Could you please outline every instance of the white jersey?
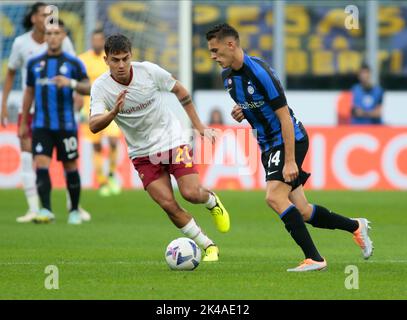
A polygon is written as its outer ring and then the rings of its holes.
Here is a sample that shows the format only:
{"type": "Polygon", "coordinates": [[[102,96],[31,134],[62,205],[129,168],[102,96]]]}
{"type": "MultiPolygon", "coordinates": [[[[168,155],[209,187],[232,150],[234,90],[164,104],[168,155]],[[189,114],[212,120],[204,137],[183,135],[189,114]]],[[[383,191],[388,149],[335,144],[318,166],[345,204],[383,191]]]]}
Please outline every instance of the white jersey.
{"type": "Polygon", "coordinates": [[[182,128],[180,123],[176,116],[169,108],[168,103],[164,96],[173,89],[176,81],[168,72],[157,65],[150,62],[132,62],[132,77],[128,86],[119,83],[113,79],[109,71],[97,78],[91,89],[91,107],[90,115],[104,114],[105,110],[111,111],[114,108],[117,97],[122,90],[127,90],[125,101],[122,111],[115,117],[115,121],[124,134],[127,143],[129,156],[132,159],[138,157],[146,156],[169,150],[186,143],[185,139],[182,136],[182,128]]]}
{"type": "MultiPolygon", "coordinates": [[[[8,68],[14,70],[21,69],[22,86],[22,90],[24,90],[26,86],[27,68],[27,64],[30,59],[35,56],[47,50],[47,45],[46,41],[41,44],[35,41],[32,37],[33,31],[29,31],[19,36],[15,39],[13,43],[11,52],[8,63],[8,68]]],[[[75,55],[75,51],[72,44],[71,40],[66,36],[62,45],[62,50],[67,52],[70,54],[75,55]]],[[[22,104],[20,104],[20,108],[19,112],[21,112],[22,104]]]]}

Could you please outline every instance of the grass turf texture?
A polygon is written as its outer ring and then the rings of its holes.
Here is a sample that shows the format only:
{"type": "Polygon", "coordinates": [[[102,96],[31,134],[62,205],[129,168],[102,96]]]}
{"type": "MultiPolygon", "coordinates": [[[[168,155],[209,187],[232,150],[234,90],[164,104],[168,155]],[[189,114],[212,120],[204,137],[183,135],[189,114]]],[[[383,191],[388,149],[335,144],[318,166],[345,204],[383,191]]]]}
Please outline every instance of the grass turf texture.
{"type": "Polygon", "coordinates": [[[203,205],[191,205],[180,199],[182,206],[191,211],[203,229],[220,246],[220,261],[216,263],[201,263],[197,269],[191,272],[181,272],[169,271],[164,258],[164,250],[170,241],[182,235],[171,223],[159,207],[151,201],[145,191],[126,191],[118,197],[100,198],[96,191],[82,191],[82,206],[92,213],[92,221],[78,226],[67,225],[67,215],[65,207],[65,191],[54,190],[52,198],[57,219],[56,223],[48,225],[17,224],[14,219],[25,211],[26,206],[22,190],[0,190],[0,299],[407,299],[407,220],[405,216],[407,207],[406,192],[307,192],[310,202],[321,204],[339,213],[352,217],[364,216],[371,220],[373,228],[371,234],[375,247],[374,255],[369,261],[363,261],[359,247],[354,244],[351,234],[337,230],[325,230],[308,227],[321,253],[328,261],[328,271],[302,274],[286,273],[287,268],[296,266],[303,257],[300,249],[296,246],[279,219],[264,203],[264,191],[240,192],[222,191],[218,193],[231,216],[231,231],[225,235],[217,232],[209,214],[203,205]],[[45,290],[44,283],[47,276],[44,272],[46,265],[56,265],[59,270],[59,290],[45,290]],[[349,290],[344,287],[346,265],[356,265],[359,271],[359,290],[349,290]]]}

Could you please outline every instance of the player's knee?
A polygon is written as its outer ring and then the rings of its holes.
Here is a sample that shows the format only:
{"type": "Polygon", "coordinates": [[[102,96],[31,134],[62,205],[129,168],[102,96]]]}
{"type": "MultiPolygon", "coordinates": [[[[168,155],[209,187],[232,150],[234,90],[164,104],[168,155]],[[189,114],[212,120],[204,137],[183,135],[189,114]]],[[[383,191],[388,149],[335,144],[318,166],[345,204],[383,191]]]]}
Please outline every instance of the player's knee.
{"type": "Polygon", "coordinates": [[[201,199],[200,189],[198,188],[193,188],[186,190],[182,190],[181,195],[182,193],[183,198],[187,201],[194,204],[197,204],[202,202],[201,199]]]}
{"type": "Polygon", "coordinates": [[[271,207],[275,212],[279,213],[285,210],[285,205],[283,200],[282,202],[282,199],[274,195],[267,195],[265,199],[265,200],[269,207],[271,207]]]}

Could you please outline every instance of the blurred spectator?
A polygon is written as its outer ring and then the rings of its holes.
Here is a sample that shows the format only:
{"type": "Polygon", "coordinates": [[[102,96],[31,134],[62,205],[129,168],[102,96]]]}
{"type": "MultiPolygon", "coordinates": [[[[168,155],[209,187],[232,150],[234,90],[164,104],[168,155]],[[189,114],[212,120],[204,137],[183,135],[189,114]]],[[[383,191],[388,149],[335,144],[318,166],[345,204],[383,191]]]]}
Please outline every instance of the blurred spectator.
{"type": "Polygon", "coordinates": [[[222,112],[217,108],[215,107],[211,112],[210,114],[209,125],[222,125],[224,124],[222,112]]]}
{"type": "Polygon", "coordinates": [[[384,91],[379,85],[373,85],[372,83],[369,65],[363,64],[359,72],[358,78],[360,82],[352,87],[352,111],[351,124],[382,124],[382,106],[384,91]]]}

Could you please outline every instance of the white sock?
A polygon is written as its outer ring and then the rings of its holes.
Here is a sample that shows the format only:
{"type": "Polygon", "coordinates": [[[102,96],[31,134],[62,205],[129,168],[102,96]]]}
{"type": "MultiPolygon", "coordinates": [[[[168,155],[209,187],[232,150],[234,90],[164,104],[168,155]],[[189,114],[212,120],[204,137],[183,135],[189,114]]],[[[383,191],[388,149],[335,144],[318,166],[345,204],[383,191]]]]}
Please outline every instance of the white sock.
{"type": "Polygon", "coordinates": [[[184,227],[180,228],[181,232],[187,237],[193,240],[201,247],[206,248],[210,245],[211,245],[215,243],[205,235],[200,228],[196,223],[194,219],[192,218],[184,227]]]}
{"type": "Polygon", "coordinates": [[[29,210],[35,212],[39,211],[39,199],[36,187],[36,176],[33,167],[33,162],[32,153],[24,151],[21,152],[22,183],[25,194],[29,208],[29,210]]]}
{"type": "Polygon", "coordinates": [[[206,208],[211,209],[215,207],[216,205],[216,199],[214,195],[210,192],[209,193],[209,198],[207,202],[205,204],[206,208]]]}

